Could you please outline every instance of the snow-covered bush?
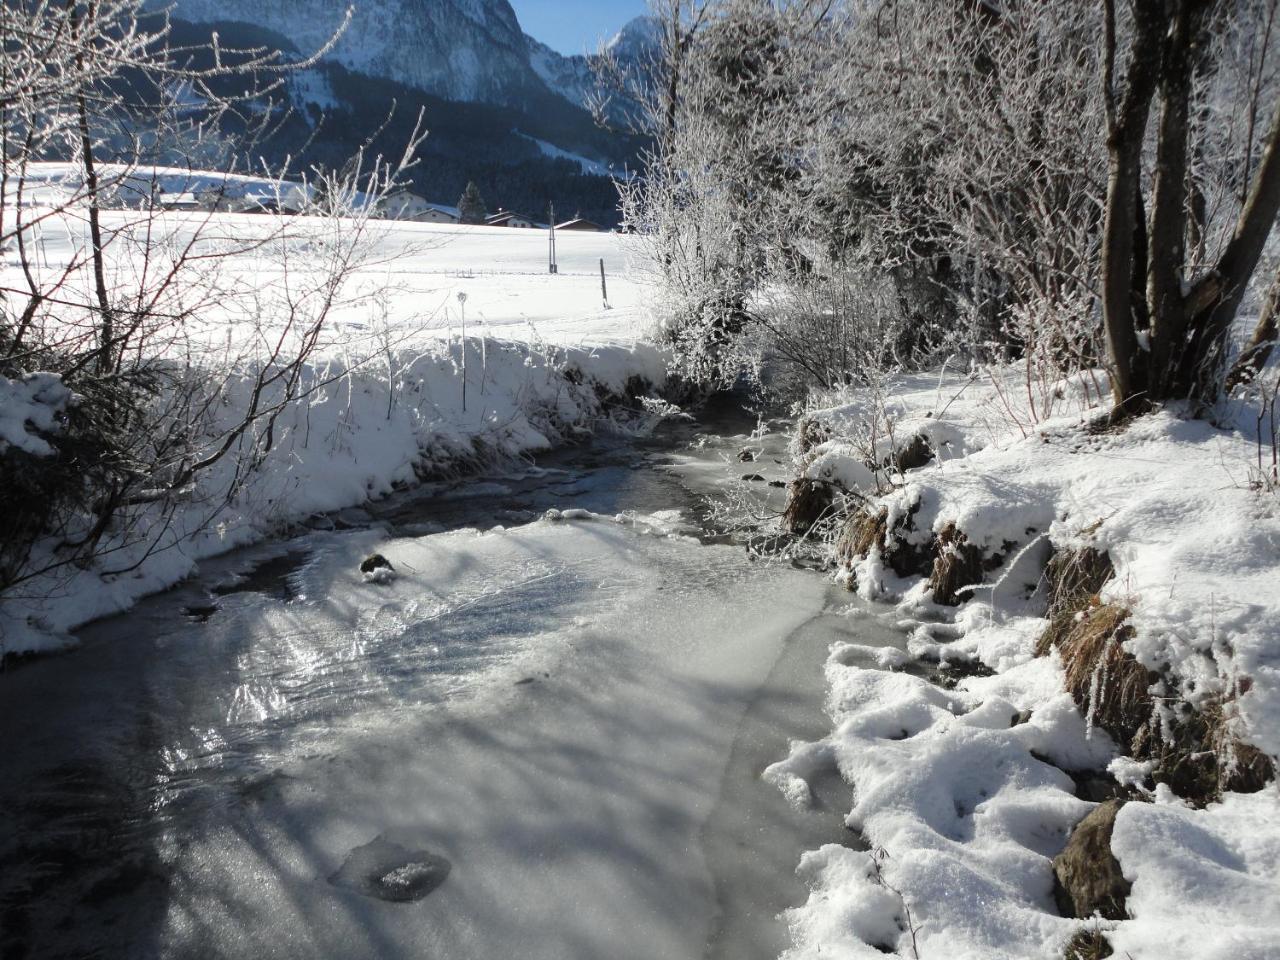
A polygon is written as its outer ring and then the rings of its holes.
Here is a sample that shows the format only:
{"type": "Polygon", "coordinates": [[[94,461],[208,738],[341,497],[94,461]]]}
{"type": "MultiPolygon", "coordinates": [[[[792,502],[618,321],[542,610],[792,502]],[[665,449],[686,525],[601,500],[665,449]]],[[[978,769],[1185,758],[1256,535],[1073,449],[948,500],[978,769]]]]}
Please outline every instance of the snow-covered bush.
{"type": "Polygon", "coordinates": [[[0,454],[5,454],[12,448],[35,457],[47,457],[55,453],[47,438],[61,431],[66,410],[73,400],[73,395],[56,373],[39,372],[26,375],[15,381],[0,375],[0,454]]]}

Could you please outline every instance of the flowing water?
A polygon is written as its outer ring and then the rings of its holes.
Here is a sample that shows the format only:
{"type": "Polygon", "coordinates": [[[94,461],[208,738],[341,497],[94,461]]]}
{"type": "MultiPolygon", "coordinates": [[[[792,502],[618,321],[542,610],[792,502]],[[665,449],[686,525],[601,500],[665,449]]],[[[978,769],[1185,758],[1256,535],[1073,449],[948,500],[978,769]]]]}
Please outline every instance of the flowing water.
{"type": "Polygon", "coordinates": [[[198,578],[82,632],[80,650],[23,665],[0,678],[0,958],[432,957],[454,960],[775,958],[787,945],[780,912],[806,895],[793,871],[803,849],[855,840],[841,826],[849,791],[833,775],[812,810],[796,811],[759,774],[796,740],[824,734],[822,663],[832,639],[896,644],[901,639],[856,614],[856,602],[812,571],[754,559],[718,527],[716,506],[745,482],[761,515],[780,506],[784,442],[778,435],[747,437],[748,422],[723,417],[709,426],[677,424],[646,440],[603,439],[549,456],[522,473],[432,486],[324,520],[306,534],[207,563],[198,578]],[[365,583],[358,566],[377,551],[396,568],[389,583],[365,583]],[[760,454],[754,463],[737,460],[744,446],[760,454]]]}

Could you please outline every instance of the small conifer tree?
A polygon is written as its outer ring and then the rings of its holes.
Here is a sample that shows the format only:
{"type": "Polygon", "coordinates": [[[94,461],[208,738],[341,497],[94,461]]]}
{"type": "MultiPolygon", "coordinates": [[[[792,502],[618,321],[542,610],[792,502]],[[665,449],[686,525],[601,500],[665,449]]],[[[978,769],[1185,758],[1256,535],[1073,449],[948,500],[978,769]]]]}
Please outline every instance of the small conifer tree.
{"type": "Polygon", "coordinates": [[[474,181],[469,181],[458,203],[460,222],[464,224],[484,224],[487,212],[486,204],[477,186],[474,181]]]}

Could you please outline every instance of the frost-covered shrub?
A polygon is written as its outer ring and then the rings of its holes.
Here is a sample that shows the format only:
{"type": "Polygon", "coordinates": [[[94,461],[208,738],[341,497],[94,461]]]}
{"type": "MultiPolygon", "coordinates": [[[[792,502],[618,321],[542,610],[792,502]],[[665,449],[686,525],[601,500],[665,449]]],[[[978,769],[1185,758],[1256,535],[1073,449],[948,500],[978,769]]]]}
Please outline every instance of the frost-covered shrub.
{"type": "Polygon", "coordinates": [[[34,574],[41,566],[87,555],[106,528],[111,511],[106,505],[128,488],[128,477],[141,469],[130,453],[130,440],[141,420],[139,402],[146,398],[131,378],[106,378],[87,374],[85,365],[48,353],[41,360],[63,371],[0,374],[0,590],[34,574]],[[61,556],[31,563],[31,550],[38,538],[50,534],[60,538],[61,556]]]}

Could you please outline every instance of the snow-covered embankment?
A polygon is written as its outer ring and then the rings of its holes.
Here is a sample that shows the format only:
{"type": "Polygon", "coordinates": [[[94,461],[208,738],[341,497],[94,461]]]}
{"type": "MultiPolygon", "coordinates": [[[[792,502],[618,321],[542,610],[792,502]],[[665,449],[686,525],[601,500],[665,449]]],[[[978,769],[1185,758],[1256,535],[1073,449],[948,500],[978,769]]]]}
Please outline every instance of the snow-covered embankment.
{"type": "MultiPolygon", "coordinates": [[[[878,663],[855,645],[838,646],[827,665],[833,733],[823,741],[799,746],[767,774],[801,804],[813,772],[835,765],[854,791],[848,824],[863,834],[870,854],[831,845],[807,854],[799,868],[813,889],[807,904],[791,912],[794,958],[875,957],[885,950],[923,958],[1048,958],[1108,955],[1142,958],[1271,957],[1280,938],[1280,799],[1272,769],[1280,750],[1280,588],[1277,584],[1280,502],[1257,475],[1256,410],[1237,408],[1215,426],[1168,409],[1117,429],[1100,428],[1106,385],[1086,376],[1038,397],[1007,370],[995,376],[919,378],[900,383],[882,419],[865,396],[813,413],[802,427],[804,476],[835,493],[860,495],[836,541],[841,577],[866,598],[891,603],[913,659],[948,664],[955,688],[878,663]],[[1077,824],[1108,795],[1124,799],[1109,844],[1118,868],[1103,916],[1079,918],[1055,877],[1055,863],[1077,824]],[[915,443],[915,469],[873,468],[915,443]]],[[[1093,862],[1088,871],[1104,878],[1106,863],[1093,862]]]]}
{"type": "MultiPolygon", "coordinates": [[[[621,277],[612,278],[612,305],[602,306],[598,263],[603,258],[619,272],[625,253],[620,238],[603,234],[573,235],[560,244],[561,274],[547,276],[545,235],[503,229],[388,223],[374,229],[368,266],[351,276],[348,296],[298,372],[298,382],[279,409],[282,381],[260,399],[258,420],[220,460],[200,472],[179,497],[109,533],[90,565],[62,564],[11,589],[0,608],[0,654],[48,651],[73,643],[69,631],[89,620],[126,609],[139,598],[187,578],[201,559],[283,532],[315,516],[384,496],[425,476],[463,472],[540,451],[594,429],[613,402],[661,385],[666,371],[661,351],[647,342],[636,287],[621,277]]],[[[225,260],[226,285],[250,294],[210,306],[192,340],[172,365],[177,383],[201,377],[215,384],[208,443],[192,445],[204,457],[247,415],[260,368],[244,344],[276,342],[272,319],[239,316],[243,302],[263,303],[271,290],[298,281],[256,255],[225,260]]],[[[0,452],[13,446],[39,457],[59,442],[60,414],[75,401],[47,374],[0,381],[0,452]]],[[[233,236],[264,229],[262,217],[215,214],[212,228],[194,215],[172,214],[163,224],[178,239],[197,228],[233,236]]],[[[40,242],[51,263],[78,257],[78,234],[45,227],[40,242]]],[[[59,560],[57,540],[39,541],[25,566],[36,571],[59,560]]],[[[125,231],[131,213],[108,213],[108,227],[125,231]]]]}

